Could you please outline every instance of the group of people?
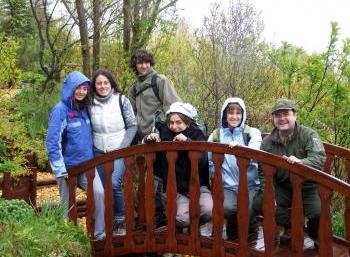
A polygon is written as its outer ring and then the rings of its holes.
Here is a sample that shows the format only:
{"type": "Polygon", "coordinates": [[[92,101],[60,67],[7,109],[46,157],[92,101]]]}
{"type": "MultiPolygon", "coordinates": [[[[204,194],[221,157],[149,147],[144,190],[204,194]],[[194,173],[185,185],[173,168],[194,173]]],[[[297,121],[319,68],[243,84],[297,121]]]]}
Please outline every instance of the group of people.
{"type": "MultiPolygon", "coordinates": [[[[314,130],[300,125],[296,121],[296,107],[294,102],[288,99],[277,100],[272,108],[271,112],[274,129],[263,141],[260,130],[246,125],[247,110],[244,101],[237,97],[228,98],[222,106],[220,126],[211,133],[208,140],[198,125],[197,111],[190,103],[183,103],[165,76],[158,74],[153,67],[155,63],[152,55],[144,49],[138,49],[131,57],[130,66],[137,76],[127,96],[123,95],[112,75],[107,70],[97,70],[91,81],[84,75],[77,71],[68,74],[63,83],[60,102],[51,110],[46,141],[46,146],[51,167],[56,176],[62,202],[65,206],[66,216],[68,211],[68,199],[67,170],[72,167],[99,155],[138,143],[152,143],[162,141],[207,141],[225,144],[232,148],[239,145],[262,150],[282,156],[289,164],[300,163],[322,170],[326,157],[322,142],[314,130]],[[164,111],[166,119],[164,123],[154,124],[155,112],[164,111]]],[[[227,222],[227,238],[237,238],[237,202],[239,179],[239,169],[235,155],[225,154],[221,169],[224,194],[224,215],[227,222]]],[[[285,229],[280,239],[281,243],[290,241],[290,220],[292,195],[293,191],[288,171],[279,168],[274,176],[276,208],[276,223],[285,229]]],[[[187,151],[180,151],[175,164],[177,195],[176,199],[177,209],[176,218],[177,226],[185,227],[190,225],[189,204],[189,187],[191,164],[187,151]]],[[[212,219],[213,201],[210,189],[210,179],[215,169],[211,153],[203,152],[198,163],[200,190],[199,204],[200,208],[200,233],[207,236],[206,223],[212,219]]],[[[255,215],[262,214],[262,204],[264,185],[263,174],[258,163],[251,159],[247,171],[247,183],[249,195],[249,212],[252,229],[254,226],[255,215]]],[[[121,235],[125,233],[124,195],[122,190],[125,168],[124,159],[116,159],[114,163],[114,170],[112,176],[112,185],[114,200],[114,233],[121,235]]],[[[306,180],[302,185],[303,207],[310,237],[317,243],[320,211],[320,200],[315,183],[306,180]]],[[[99,240],[105,238],[104,210],[104,192],[105,176],[103,167],[97,167],[93,183],[95,204],[95,238],[99,240]]],[[[163,206],[166,200],[168,162],[164,152],[158,152],[154,164],[155,192],[156,205],[163,206]]],[[[86,191],[87,185],[86,175],[82,174],[77,179],[77,184],[86,191]]],[[[158,216],[162,211],[162,207],[155,212],[158,216]]]]}

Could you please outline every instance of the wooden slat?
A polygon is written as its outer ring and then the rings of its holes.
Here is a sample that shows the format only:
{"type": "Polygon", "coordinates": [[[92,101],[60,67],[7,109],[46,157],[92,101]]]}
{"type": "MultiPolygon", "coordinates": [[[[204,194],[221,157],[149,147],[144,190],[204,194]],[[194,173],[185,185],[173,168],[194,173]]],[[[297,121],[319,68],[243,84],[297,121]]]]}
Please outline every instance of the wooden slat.
{"type": "Polygon", "coordinates": [[[222,179],[221,169],[224,156],[225,155],[221,154],[213,153],[213,162],[215,167],[215,171],[213,179],[213,214],[212,218],[213,224],[213,233],[214,241],[212,251],[212,256],[224,256],[224,250],[223,246],[222,231],[224,222],[224,210],[223,205],[224,199],[222,179]]]}
{"type": "Polygon", "coordinates": [[[136,160],[138,172],[138,183],[139,181],[138,190],[138,222],[141,224],[145,224],[146,220],[145,215],[145,159],[143,155],[138,155],[137,157],[136,155],[136,160]]]}
{"type": "Polygon", "coordinates": [[[108,257],[112,256],[112,252],[113,244],[112,246],[113,228],[113,219],[114,215],[113,210],[114,212],[113,203],[112,182],[112,175],[114,168],[114,160],[108,162],[103,165],[105,174],[105,224],[106,236],[104,248],[104,256],[108,257]]]}
{"type": "Polygon", "coordinates": [[[146,222],[146,236],[145,240],[146,248],[148,252],[152,252],[152,248],[155,243],[154,235],[153,234],[154,224],[155,202],[154,183],[153,164],[155,159],[155,155],[156,154],[152,153],[150,154],[146,154],[145,157],[147,169],[146,174],[147,174],[146,178],[145,197],[146,222]]]}
{"type": "Polygon", "coordinates": [[[239,244],[238,257],[243,257],[247,255],[248,249],[248,233],[249,221],[250,217],[248,212],[249,198],[247,182],[247,169],[250,161],[249,159],[237,157],[237,162],[239,169],[239,181],[237,205],[238,213],[237,211],[238,224],[239,240],[239,244]]]}
{"type": "Polygon", "coordinates": [[[95,202],[94,195],[93,191],[94,191],[93,187],[93,183],[95,176],[95,169],[91,168],[86,173],[88,185],[87,188],[87,200],[86,204],[87,210],[87,217],[86,221],[88,234],[90,234],[91,238],[94,238],[94,231],[95,217],[94,212],[95,214],[95,202]]]}
{"type": "Polygon", "coordinates": [[[68,199],[68,214],[69,220],[74,222],[74,224],[77,224],[77,217],[76,198],[76,193],[77,179],[78,178],[69,176],[68,179],[69,196],[68,199]]]}
{"type": "Polygon", "coordinates": [[[189,157],[191,161],[191,172],[189,186],[190,203],[189,207],[190,215],[190,230],[191,236],[190,234],[189,244],[190,252],[195,255],[200,255],[200,246],[199,235],[198,231],[199,231],[200,208],[199,204],[200,192],[200,185],[199,178],[198,163],[201,156],[201,152],[193,152],[189,152],[189,157]]]}
{"type": "Polygon", "coordinates": [[[177,157],[177,152],[173,151],[169,151],[166,155],[168,163],[167,185],[166,186],[166,207],[167,221],[167,225],[168,231],[167,229],[166,245],[169,252],[177,252],[177,242],[175,236],[175,232],[176,228],[175,224],[176,220],[176,213],[177,209],[176,200],[177,191],[176,184],[176,180],[175,165],[177,157]]]}
{"type": "MultiPolygon", "coordinates": [[[[345,226],[345,235],[346,239],[350,245],[350,197],[345,197],[345,210],[344,214],[345,226]]],[[[348,178],[347,182],[350,183],[350,159],[346,159],[345,165],[346,163],[346,169],[348,177],[348,178]]],[[[348,250],[349,255],[350,257],[350,246],[348,250]]]]}
{"type": "Polygon", "coordinates": [[[135,244],[133,238],[134,215],[133,191],[132,176],[132,168],[134,160],[133,156],[125,159],[125,162],[126,170],[124,179],[125,183],[125,204],[126,226],[126,241],[127,251],[131,253],[134,252],[135,248],[135,244]]]}
{"type": "Polygon", "coordinates": [[[321,202],[321,208],[319,234],[319,239],[320,243],[319,252],[320,257],[332,257],[333,255],[332,244],[332,233],[331,214],[330,207],[331,205],[332,191],[327,188],[320,185],[319,188],[319,194],[321,202]]]}
{"type": "Polygon", "coordinates": [[[335,156],[332,154],[328,153],[326,154],[327,156],[323,171],[327,173],[327,174],[331,174],[334,158],[335,156]]]}
{"type": "Polygon", "coordinates": [[[264,175],[265,183],[264,189],[263,212],[264,213],[263,228],[264,236],[265,254],[266,257],[273,257],[274,242],[276,230],[275,215],[275,197],[273,181],[273,177],[276,171],[276,168],[272,166],[266,164],[262,164],[262,171],[264,175]]]}
{"type": "Polygon", "coordinates": [[[301,190],[302,186],[301,186],[303,181],[301,177],[290,173],[290,178],[293,190],[292,203],[291,217],[292,233],[292,257],[301,257],[303,253],[304,237],[304,214],[303,207],[302,194],[301,190]]]}

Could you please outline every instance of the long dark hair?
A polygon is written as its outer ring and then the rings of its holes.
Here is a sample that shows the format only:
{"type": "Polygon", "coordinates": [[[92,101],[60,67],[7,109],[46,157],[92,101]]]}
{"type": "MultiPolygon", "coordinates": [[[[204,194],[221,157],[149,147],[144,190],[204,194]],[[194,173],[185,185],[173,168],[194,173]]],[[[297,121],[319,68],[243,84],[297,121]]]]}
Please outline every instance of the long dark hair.
{"type": "Polygon", "coordinates": [[[137,63],[140,63],[145,62],[145,63],[149,62],[151,67],[154,66],[155,62],[152,54],[147,51],[148,50],[142,49],[136,49],[131,57],[129,67],[133,70],[136,75],[138,75],[137,66],[136,68],[137,63]]]}
{"type": "Polygon", "coordinates": [[[106,77],[109,81],[111,85],[111,88],[113,88],[115,92],[122,93],[122,92],[113,76],[108,70],[102,69],[98,69],[94,74],[91,83],[91,89],[92,95],[96,94],[96,89],[95,85],[97,77],[100,75],[102,75],[106,77]]]}

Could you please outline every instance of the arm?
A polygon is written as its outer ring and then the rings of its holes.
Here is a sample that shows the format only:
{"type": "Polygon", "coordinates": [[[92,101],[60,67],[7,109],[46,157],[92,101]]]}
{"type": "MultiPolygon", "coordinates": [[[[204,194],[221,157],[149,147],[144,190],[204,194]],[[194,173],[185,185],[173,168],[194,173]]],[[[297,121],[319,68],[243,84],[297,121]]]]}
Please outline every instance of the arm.
{"type": "Polygon", "coordinates": [[[172,86],[170,86],[168,79],[164,76],[159,76],[160,80],[158,82],[159,93],[160,97],[162,100],[163,107],[165,111],[168,110],[170,105],[175,102],[180,101],[181,101],[181,99],[177,94],[175,90],[172,86]]]}
{"type": "Polygon", "coordinates": [[[50,115],[49,122],[46,139],[46,145],[47,153],[50,164],[52,170],[55,174],[57,178],[64,177],[68,175],[64,161],[62,150],[62,137],[67,125],[67,121],[64,117],[63,113],[58,108],[54,108],[50,115]]]}
{"type": "Polygon", "coordinates": [[[129,147],[132,141],[135,136],[137,129],[137,124],[136,120],[132,107],[131,103],[128,99],[124,97],[123,108],[122,112],[123,111],[125,119],[126,132],[123,140],[120,146],[122,148],[129,147]]]}
{"type": "Polygon", "coordinates": [[[260,130],[259,130],[255,128],[251,128],[251,130],[250,134],[251,138],[248,144],[248,147],[254,149],[259,150],[261,146],[262,142],[262,138],[260,130]]]}
{"type": "Polygon", "coordinates": [[[307,140],[305,147],[306,153],[307,157],[299,160],[305,165],[321,170],[323,170],[326,159],[326,154],[322,143],[318,135],[315,131],[311,130],[310,134],[308,135],[307,140]]]}

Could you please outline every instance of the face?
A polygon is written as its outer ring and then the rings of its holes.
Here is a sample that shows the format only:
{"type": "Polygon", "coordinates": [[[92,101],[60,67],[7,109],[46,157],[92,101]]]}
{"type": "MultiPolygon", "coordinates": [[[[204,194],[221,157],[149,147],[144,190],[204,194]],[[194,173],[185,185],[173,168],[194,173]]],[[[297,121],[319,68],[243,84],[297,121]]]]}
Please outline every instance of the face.
{"type": "Polygon", "coordinates": [[[97,94],[103,97],[108,95],[109,94],[111,90],[111,86],[110,82],[107,77],[106,77],[103,75],[98,75],[96,79],[95,86],[95,87],[97,94]]]}
{"type": "Polygon", "coordinates": [[[243,112],[242,114],[242,110],[238,105],[230,109],[229,110],[227,113],[227,119],[228,127],[231,128],[235,128],[239,126],[240,126],[242,120],[243,112]]]}
{"type": "Polygon", "coordinates": [[[171,131],[176,133],[184,131],[187,127],[187,126],[179,116],[180,115],[175,114],[171,114],[168,125],[168,127],[171,131]]]}
{"type": "Polygon", "coordinates": [[[137,71],[139,75],[146,75],[149,71],[151,66],[150,62],[138,62],[136,65],[137,71]]]}
{"type": "Polygon", "coordinates": [[[88,92],[88,86],[89,88],[88,84],[83,84],[79,86],[78,86],[74,93],[74,96],[76,100],[81,101],[85,98],[88,92]]]}
{"type": "Polygon", "coordinates": [[[273,113],[273,122],[275,127],[282,132],[289,132],[293,131],[295,126],[296,120],[296,113],[292,110],[280,110],[273,113]]]}

